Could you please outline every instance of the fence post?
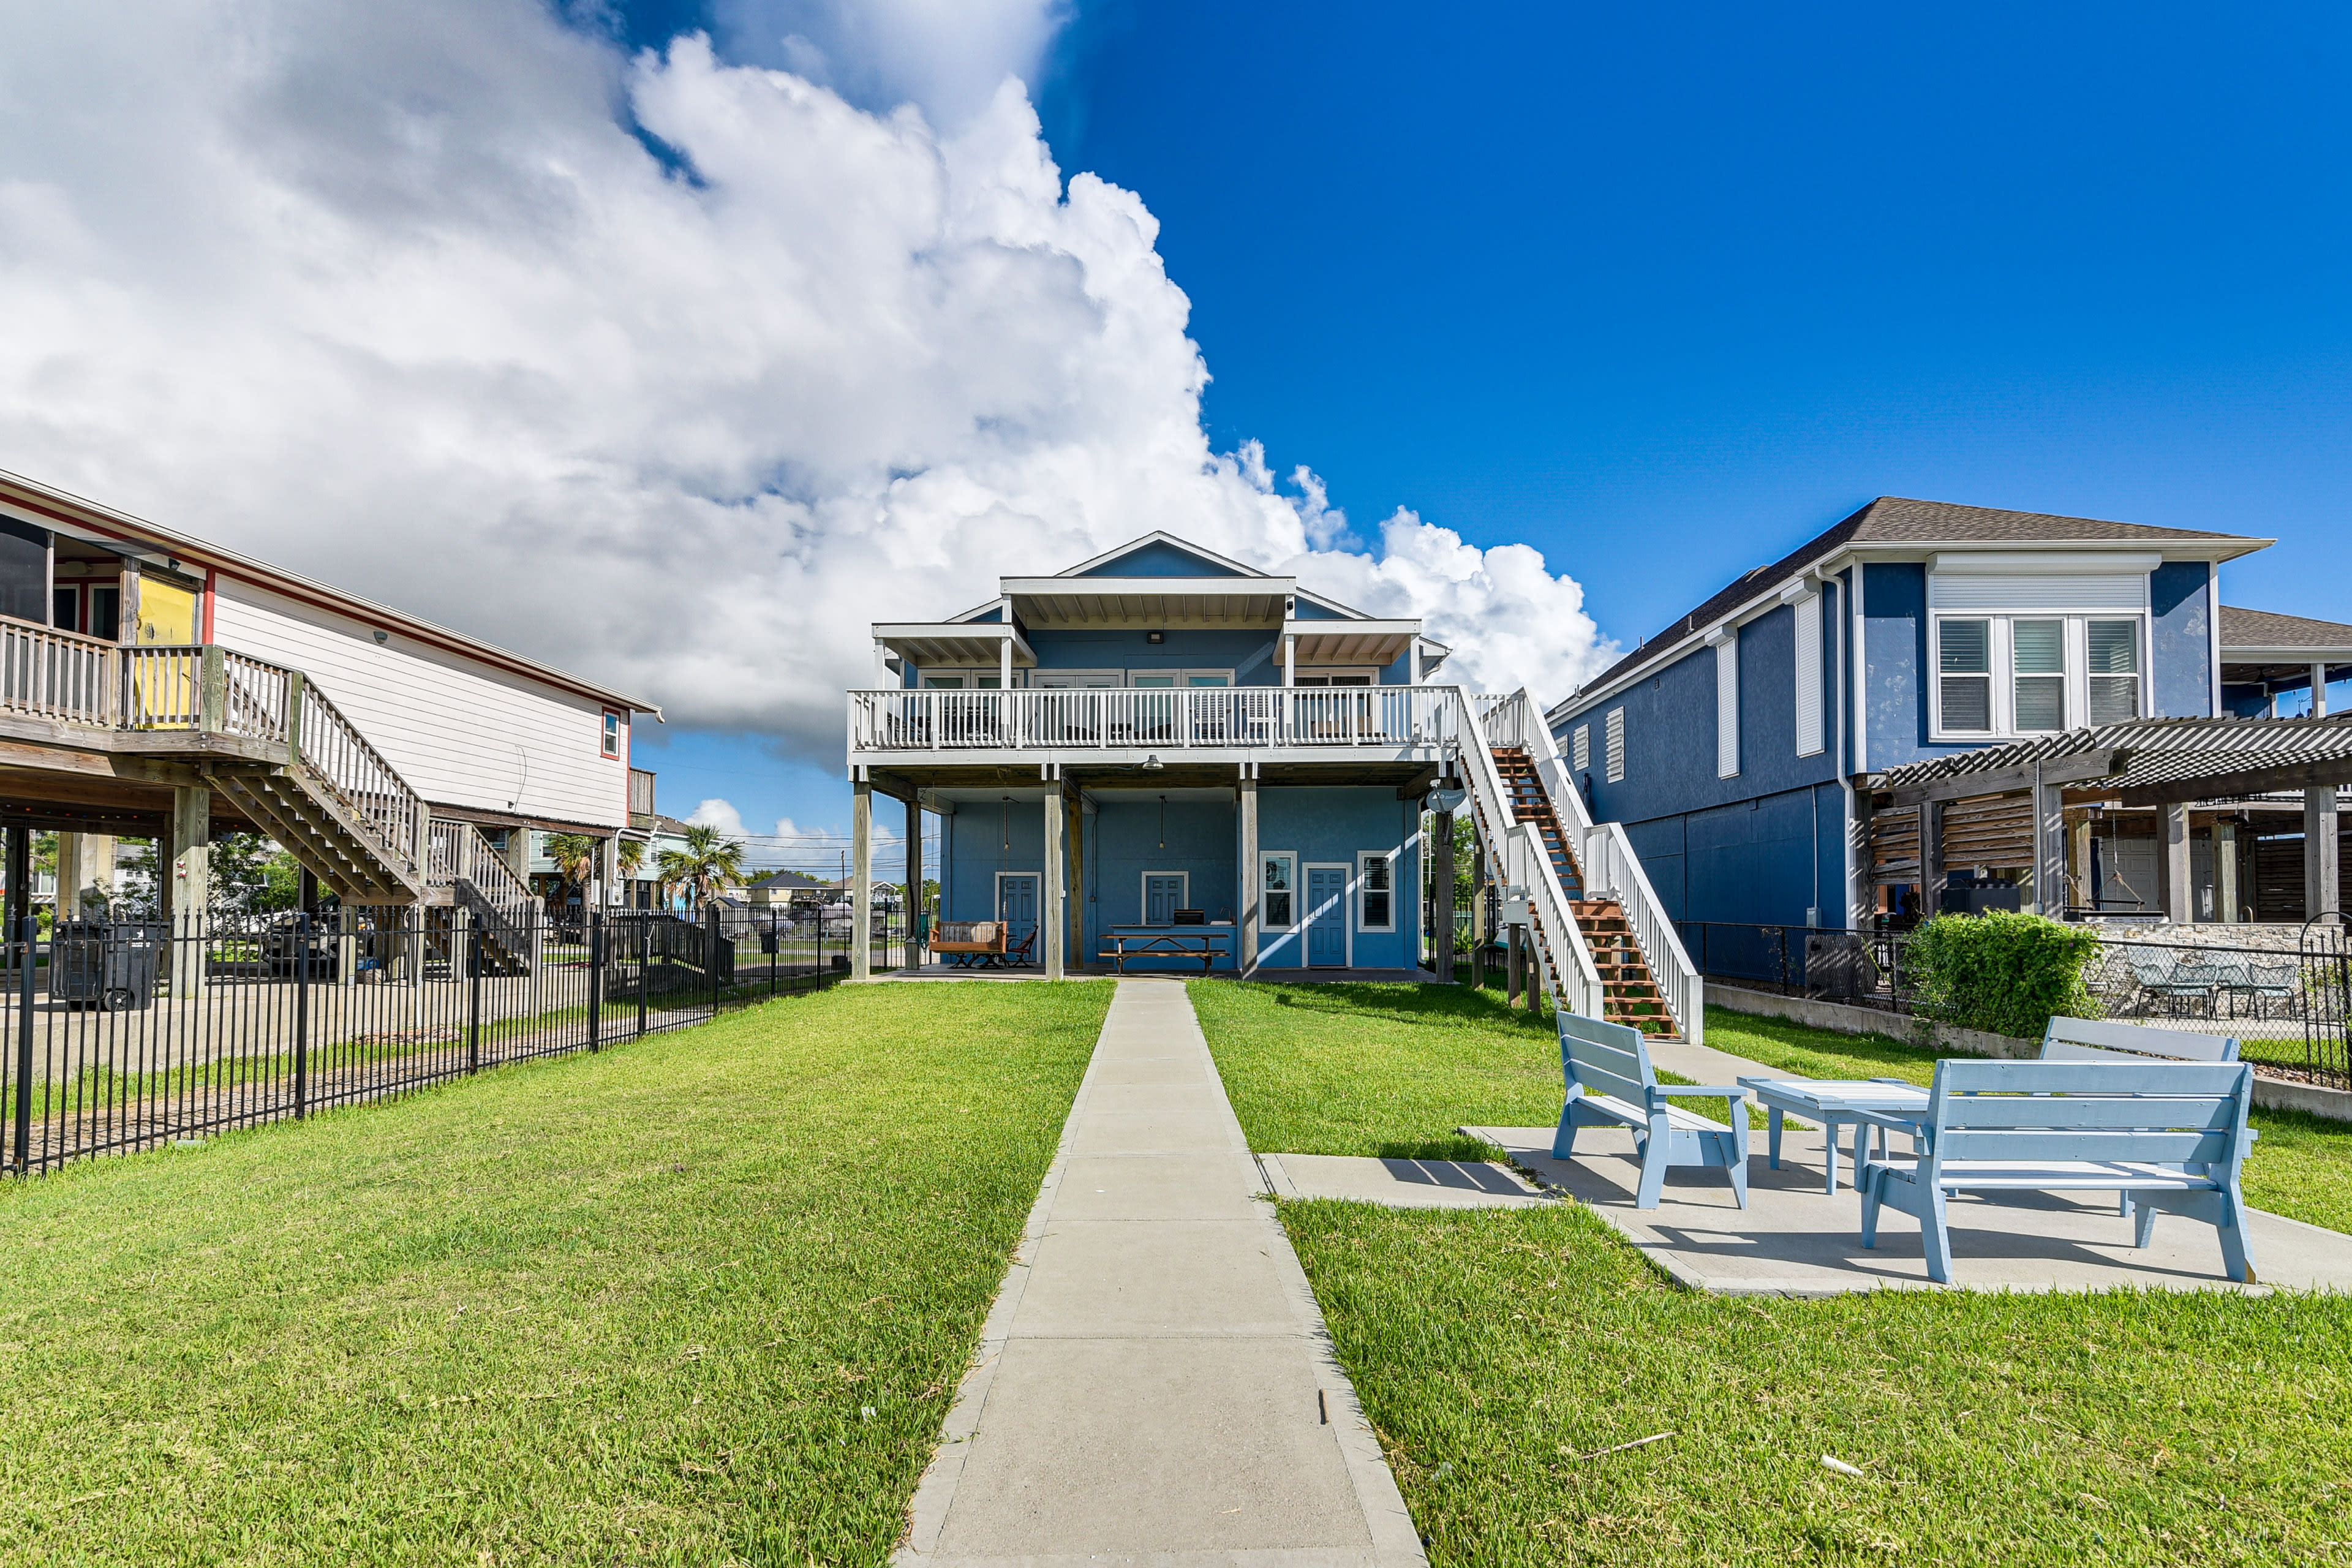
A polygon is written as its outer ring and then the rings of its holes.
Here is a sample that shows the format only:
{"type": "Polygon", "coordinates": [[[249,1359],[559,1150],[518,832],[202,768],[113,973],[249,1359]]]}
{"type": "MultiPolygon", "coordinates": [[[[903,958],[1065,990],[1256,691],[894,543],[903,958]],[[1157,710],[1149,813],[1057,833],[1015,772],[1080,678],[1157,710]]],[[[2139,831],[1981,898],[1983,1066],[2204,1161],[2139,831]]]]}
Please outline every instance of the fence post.
{"type": "Polygon", "coordinates": [[[34,998],[38,917],[28,910],[21,923],[22,938],[15,1109],[14,1166],[20,1176],[29,1173],[31,1095],[30,1090],[34,1041],[34,998]]]}
{"type": "Polygon", "coordinates": [[[635,922],[638,930],[636,984],[637,1008],[636,1032],[639,1038],[646,1032],[647,1025],[651,920],[648,915],[639,917],[635,922]]]}
{"type": "Polygon", "coordinates": [[[468,988],[468,1016],[467,1031],[468,1051],[467,1073],[478,1072],[480,1063],[480,1037],[482,937],[476,915],[468,910],[465,947],[468,988]]]}
{"type": "Polygon", "coordinates": [[[720,932],[719,911],[715,904],[705,909],[706,970],[709,989],[709,1010],[714,1018],[719,1009],[719,940],[720,932]]]}
{"type": "Polygon", "coordinates": [[[310,991],[310,949],[311,938],[311,918],[309,910],[297,910],[294,950],[296,972],[294,1033],[294,1115],[299,1121],[307,1115],[308,1082],[307,1053],[310,991]]]}
{"type": "Polygon", "coordinates": [[[781,961],[781,942],[777,929],[777,911],[772,902],[770,906],[770,930],[767,953],[770,976],[772,1000],[778,993],[778,970],[781,961]]]}
{"type": "Polygon", "coordinates": [[[589,1014],[588,1049],[593,1054],[599,1049],[604,987],[604,967],[606,957],[604,926],[601,912],[592,910],[587,914],[590,969],[589,979],[589,1014]]]}

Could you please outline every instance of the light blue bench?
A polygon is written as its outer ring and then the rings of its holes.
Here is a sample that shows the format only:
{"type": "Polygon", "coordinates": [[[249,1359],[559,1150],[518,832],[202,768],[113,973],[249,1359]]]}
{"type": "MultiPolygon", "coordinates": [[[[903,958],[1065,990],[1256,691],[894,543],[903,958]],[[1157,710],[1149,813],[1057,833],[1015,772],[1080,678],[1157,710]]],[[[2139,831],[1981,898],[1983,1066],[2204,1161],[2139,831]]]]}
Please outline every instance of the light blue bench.
{"type": "Polygon", "coordinates": [[[1674,1165],[1727,1168],[1739,1206],[1748,1204],[1748,1144],[1747,1090],[1739,1086],[1658,1085],[1643,1034],[1637,1029],[1560,1011],[1557,1015],[1565,1084],[1565,1101],[1552,1152],[1555,1159],[1571,1159],[1577,1130],[1588,1126],[1622,1126],[1633,1130],[1642,1164],[1636,1208],[1655,1208],[1661,1201],[1665,1171],[1674,1165]],[[1727,1126],[1670,1103],[1669,1096],[1722,1098],[1729,1103],[1727,1126]]]}
{"type": "Polygon", "coordinates": [[[2148,1246],[2158,1211],[2171,1211],[2216,1226],[2229,1279],[2253,1280],[2239,1173],[2252,1141],[2247,1121],[2252,1075],[2250,1064],[1945,1059],[1937,1063],[1924,1121],[1857,1111],[1858,1121],[1916,1135],[1916,1158],[1866,1157],[1858,1173],[1864,1247],[1874,1247],[1880,1205],[1888,1205],[1919,1218],[1928,1276],[1939,1283],[1951,1277],[1946,1198],[1961,1191],[2119,1191],[2137,1202],[2136,1246],[2148,1246]]]}
{"type": "Polygon", "coordinates": [[[2046,1028],[2040,1059],[2128,1063],[2154,1058],[2172,1061],[2235,1062],[2240,1058],[2240,1041],[2233,1037],[2110,1021],[2052,1016],[2046,1028]]]}

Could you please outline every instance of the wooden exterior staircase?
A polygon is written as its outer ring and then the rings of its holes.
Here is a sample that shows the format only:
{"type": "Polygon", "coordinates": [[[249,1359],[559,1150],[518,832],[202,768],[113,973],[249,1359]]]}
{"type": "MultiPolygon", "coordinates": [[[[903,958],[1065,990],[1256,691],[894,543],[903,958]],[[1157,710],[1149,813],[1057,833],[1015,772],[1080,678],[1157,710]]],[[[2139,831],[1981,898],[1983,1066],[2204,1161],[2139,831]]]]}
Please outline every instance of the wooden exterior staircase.
{"type": "Polygon", "coordinates": [[[1521,748],[1494,747],[1491,754],[1507,794],[1515,822],[1528,826],[1551,863],[1602,982],[1604,1019],[1635,1027],[1656,1039],[1678,1038],[1675,1023],[1633,933],[1622,907],[1614,899],[1584,897],[1584,879],[1532,758],[1521,748]]]}

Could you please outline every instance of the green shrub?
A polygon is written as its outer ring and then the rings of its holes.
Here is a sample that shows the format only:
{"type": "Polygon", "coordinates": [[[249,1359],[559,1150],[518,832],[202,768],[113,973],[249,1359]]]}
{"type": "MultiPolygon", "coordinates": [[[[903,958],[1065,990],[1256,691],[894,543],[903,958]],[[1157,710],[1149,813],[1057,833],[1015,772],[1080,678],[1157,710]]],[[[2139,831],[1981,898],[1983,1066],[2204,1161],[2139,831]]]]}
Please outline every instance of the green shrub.
{"type": "Polygon", "coordinates": [[[1995,910],[1975,915],[1941,914],[1921,925],[1915,933],[1906,957],[1918,1014],[1954,1026],[2027,1038],[2040,1037],[2053,1016],[2089,1016],[2096,1007],[2083,981],[2083,970],[2099,945],[2095,931],[2038,916],[1995,910]]]}

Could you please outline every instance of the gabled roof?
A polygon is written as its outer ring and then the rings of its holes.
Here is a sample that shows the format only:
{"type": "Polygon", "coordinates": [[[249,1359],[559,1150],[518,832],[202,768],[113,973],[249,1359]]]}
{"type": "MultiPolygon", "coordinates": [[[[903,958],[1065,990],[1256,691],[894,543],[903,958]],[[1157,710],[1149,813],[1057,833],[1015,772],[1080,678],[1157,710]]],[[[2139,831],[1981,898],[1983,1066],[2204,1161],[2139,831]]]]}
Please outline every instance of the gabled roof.
{"type": "Polygon", "coordinates": [[[2149,543],[2207,547],[2201,553],[2241,554],[2265,547],[2273,541],[2221,532],[2169,529],[2116,521],[2001,510],[1895,497],[1880,497],[1775,563],[1751,569],[1580,687],[1579,692],[1602,687],[1658,656],[1659,647],[1709,629],[1714,623],[1749,602],[1771,592],[1847,547],[1871,545],[1926,547],[1943,544],[2149,543]]]}
{"type": "Polygon", "coordinates": [[[798,889],[821,889],[830,885],[804,873],[786,868],[779,869],[761,878],[750,885],[753,889],[771,890],[798,889]]]}
{"type": "Polygon", "coordinates": [[[1162,531],[1156,531],[1055,575],[1068,577],[1095,575],[1264,576],[1264,573],[1162,531]]]}
{"type": "Polygon", "coordinates": [[[2229,605],[2223,605],[2220,614],[2220,639],[2225,656],[2236,649],[2272,651],[2309,648],[2315,653],[2339,653],[2352,647],[2352,625],[2229,605]]]}

